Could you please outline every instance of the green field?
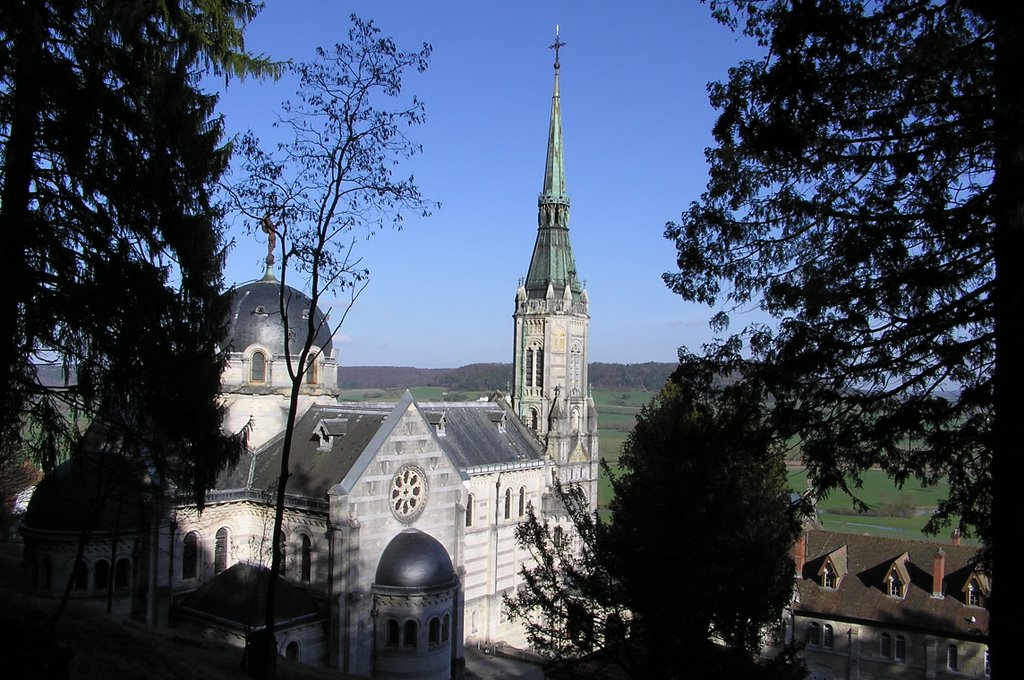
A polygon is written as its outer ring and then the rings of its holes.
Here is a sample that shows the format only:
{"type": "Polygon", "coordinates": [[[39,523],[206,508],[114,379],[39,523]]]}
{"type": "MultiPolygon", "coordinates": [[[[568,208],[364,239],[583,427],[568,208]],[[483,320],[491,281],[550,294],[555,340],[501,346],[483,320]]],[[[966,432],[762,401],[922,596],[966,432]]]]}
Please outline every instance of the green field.
{"type": "MultiPolygon", "coordinates": [[[[859,514],[854,510],[852,500],[840,491],[818,501],[818,519],[829,529],[846,532],[920,539],[924,537],[921,530],[947,490],[945,484],[925,489],[914,480],[908,481],[900,490],[880,469],[864,472],[862,487],[855,492],[871,509],[865,514],[859,514]]],[[[600,455],[615,471],[621,449],[640,411],[654,396],[654,392],[595,389],[592,394],[598,411],[600,455]]],[[[442,387],[414,387],[409,389],[418,401],[471,401],[488,395],[479,392],[449,391],[442,387]]],[[[405,393],[405,388],[392,390],[364,389],[342,390],[340,399],[344,401],[396,401],[405,393]]],[[[806,474],[799,466],[791,463],[789,471],[789,485],[792,490],[799,493],[806,489],[806,474]]],[[[599,487],[599,507],[607,508],[613,492],[607,476],[602,472],[599,487]]]]}
{"type": "MultiPolygon", "coordinates": [[[[852,500],[841,492],[836,492],[819,502],[817,506],[819,520],[829,529],[845,532],[920,539],[925,537],[921,530],[947,491],[945,484],[927,488],[910,479],[900,490],[885,473],[879,470],[871,470],[864,473],[862,487],[855,492],[870,508],[867,514],[858,514],[854,509],[852,500]]],[[[624,392],[620,390],[594,390],[594,398],[597,405],[600,441],[600,454],[615,470],[621,448],[642,406],[648,403],[653,396],[651,392],[624,392]]],[[[789,476],[789,487],[796,492],[806,491],[806,473],[798,466],[791,466],[789,476]]],[[[603,473],[599,487],[599,505],[605,509],[612,496],[611,485],[603,473]]]]}

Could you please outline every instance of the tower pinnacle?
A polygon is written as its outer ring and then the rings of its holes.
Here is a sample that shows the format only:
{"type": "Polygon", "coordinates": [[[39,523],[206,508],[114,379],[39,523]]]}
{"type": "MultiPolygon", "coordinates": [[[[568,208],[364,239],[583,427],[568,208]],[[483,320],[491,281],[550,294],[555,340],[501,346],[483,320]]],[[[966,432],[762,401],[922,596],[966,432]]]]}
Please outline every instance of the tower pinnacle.
{"type": "Polygon", "coordinates": [[[538,201],[538,233],[525,285],[528,298],[545,298],[550,285],[557,297],[565,296],[567,288],[573,301],[579,301],[582,289],[578,280],[568,233],[570,201],[566,189],[559,81],[560,59],[560,49],[566,44],[561,40],[556,26],[556,38],[550,48],[555,50],[554,79],[543,186],[538,201]]]}

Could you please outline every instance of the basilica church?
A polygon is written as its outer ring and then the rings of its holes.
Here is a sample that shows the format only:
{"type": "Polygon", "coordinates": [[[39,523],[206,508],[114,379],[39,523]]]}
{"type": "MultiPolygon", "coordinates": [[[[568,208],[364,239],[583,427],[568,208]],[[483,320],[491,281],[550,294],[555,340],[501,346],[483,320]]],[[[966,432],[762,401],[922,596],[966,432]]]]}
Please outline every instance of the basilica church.
{"type": "MultiPolygon", "coordinates": [[[[597,416],[588,387],[588,296],[577,273],[570,242],[559,88],[559,63],[556,49],[553,98],[535,245],[526,275],[515,293],[512,392],[476,402],[417,402],[408,391],[397,403],[338,402],[338,355],[326,331],[315,339],[316,358],[305,371],[291,455],[282,536],[283,580],[277,588],[277,641],[281,655],[359,676],[449,678],[461,674],[465,644],[502,642],[525,647],[524,631],[503,617],[502,596],[516,588],[530,556],[517,546],[513,533],[531,508],[553,526],[554,541],[573,540],[553,487],[556,481],[579,484],[596,508],[598,468],[597,416]]],[[[287,351],[297,355],[298,344],[289,347],[278,305],[283,290],[269,259],[264,277],[234,289],[222,391],[228,432],[252,425],[248,454],[219,478],[201,511],[179,491],[100,455],[67,463],[39,484],[22,524],[26,564],[36,591],[58,597],[68,583],[74,598],[95,601],[149,622],[217,635],[240,644],[262,626],[276,489],[288,408],[287,351]],[[96,507],[98,497],[106,499],[82,544],[84,507],[96,507]]],[[[304,293],[286,286],[283,292],[290,327],[323,318],[304,293]]],[[[93,428],[91,450],[102,452],[113,448],[106,430],[93,428]]]]}

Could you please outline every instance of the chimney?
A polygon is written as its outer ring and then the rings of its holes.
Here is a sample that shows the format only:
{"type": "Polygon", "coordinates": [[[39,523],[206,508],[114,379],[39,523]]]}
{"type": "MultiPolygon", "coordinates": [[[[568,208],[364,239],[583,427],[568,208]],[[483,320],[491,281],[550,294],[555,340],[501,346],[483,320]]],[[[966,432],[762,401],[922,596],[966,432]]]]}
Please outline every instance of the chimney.
{"type": "Polygon", "coordinates": [[[944,578],[946,557],[941,547],[934,553],[932,575],[933,576],[932,595],[933,598],[941,598],[944,596],[943,591],[943,582],[944,578]]]}
{"type": "Polygon", "coordinates": [[[801,577],[806,559],[807,539],[806,533],[801,533],[794,545],[793,552],[793,556],[795,564],[795,571],[797,578],[801,577]]]}
{"type": "Polygon", "coordinates": [[[950,540],[951,545],[955,546],[959,546],[961,541],[961,534],[958,526],[953,531],[951,535],[950,540]]]}

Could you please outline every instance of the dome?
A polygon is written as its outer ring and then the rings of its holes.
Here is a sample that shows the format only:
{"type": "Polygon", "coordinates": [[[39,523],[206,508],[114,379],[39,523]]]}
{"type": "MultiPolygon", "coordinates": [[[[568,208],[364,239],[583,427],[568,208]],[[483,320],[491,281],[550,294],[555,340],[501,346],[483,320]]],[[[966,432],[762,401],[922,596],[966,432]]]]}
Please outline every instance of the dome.
{"type": "Polygon", "coordinates": [[[144,463],[138,459],[120,455],[112,448],[107,429],[94,423],[89,430],[79,452],[44,477],[30,499],[23,522],[25,529],[78,533],[86,529],[95,532],[131,531],[144,528],[147,509],[151,502],[146,499],[145,480],[148,476],[144,463]]]}
{"type": "MultiPolygon", "coordinates": [[[[244,284],[234,289],[228,322],[229,326],[226,345],[231,352],[242,352],[254,344],[262,345],[275,355],[281,355],[285,353],[283,323],[278,312],[280,304],[279,294],[281,284],[271,273],[262,279],[244,284]]],[[[289,349],[294,356],[301,350],[301,339],[307,323],[305,316],[311,305],[311,298],[291,287],[285,285],[285,301],[291,338],[289,349]]],[[[332,348],[330,329],[324,321],[324,314],[318,308],[314,313],[314,323],[320,326],[313,344],[321,349],[322,353],[329,358],[332,348]]]]}
{"type": "Polygon", "coordinates": [[[375,585],[393,587],[425,589],[452,585],[457,578],[453,565],[447,551],[437,540],[425,533],[416,529],[405,529],[390,542],[381,555],[375,577],[375,585]]]}

